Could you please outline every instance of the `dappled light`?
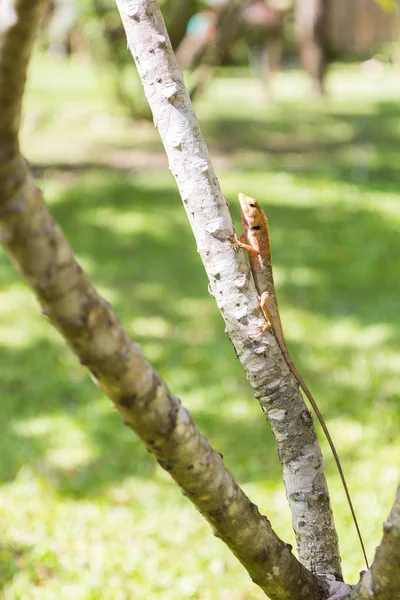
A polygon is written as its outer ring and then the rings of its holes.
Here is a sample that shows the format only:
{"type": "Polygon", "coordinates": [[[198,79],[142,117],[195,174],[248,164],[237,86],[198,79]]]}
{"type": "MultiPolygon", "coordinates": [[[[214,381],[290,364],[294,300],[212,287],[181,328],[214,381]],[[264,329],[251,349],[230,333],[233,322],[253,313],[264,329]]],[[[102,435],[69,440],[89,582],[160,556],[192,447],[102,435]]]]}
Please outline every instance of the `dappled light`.
{"type": "MultiPolygon", "coordinates": [[[[269,219],[275,281],[286,341],[294,360],[320,406],[340,455],[368,550],[372,558],[400,473],[394,457],[398,454],[400,408],[399,375],[400,353],[400,174],[398,162],[400,139],[400,79],[388,64],[372,72],[352,64],[334,64],[326,80],[327,97],[310,99],[306,75],[291,67],[274,76],[272,96],[243,66],[220,66],[195,106],[222,188],[240,232],[238,191],[255,196],[269,219]]],[[[7,600],[21,598],[107,600],[137,599],[254,600],[265,597],[250,579],[136,437],[123,425],[120,417],[42,314],[39,305],[4,252],[0,253],[0,376],[2,399],[0,426],[0,595],[7,600]]],[[[66,62],[41,52],[34,58],[27,88],[21,144],[56,221],[60,224],[82,267],[174,394],[178,395],[204,435],[282,538],[295,545],[274,439],[246,381],[243,370],[224,331],[224,323],[208,290],[208,282],[157,131],[151,122],[134,120],[104,93],[105,80],[98,77],[90,60],[72,56],[66,62]]],[[[341,483],[327,444],[317,424],[343,556],[345,580],[361,570],[360,554],[341,483]]]]}

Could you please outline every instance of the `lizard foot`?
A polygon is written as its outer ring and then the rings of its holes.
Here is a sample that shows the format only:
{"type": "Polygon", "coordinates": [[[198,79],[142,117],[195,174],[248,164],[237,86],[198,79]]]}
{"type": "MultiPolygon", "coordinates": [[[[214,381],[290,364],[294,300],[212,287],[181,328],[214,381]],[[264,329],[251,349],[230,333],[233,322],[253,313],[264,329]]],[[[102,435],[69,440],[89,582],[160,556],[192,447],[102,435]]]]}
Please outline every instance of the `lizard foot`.
{"type": "Polygon", "coordinates": [[[240,244],[239,238],[237,236],[235,232],[234,234],[227,236],[226,239],[230,246],[236,250],[237,250],[241,247],[240,244]]]}
{"type": "Polygon", "coordinates": [[[250,345],[250,344],[259,340],[266,331],[272,331],[272,324],[269,322],[265,321],[262,325],[258,326],[258,328],[259,334],[254,337],[250,337],[250,340],[248,344],[246,344],[246,347],[250,345]]]}

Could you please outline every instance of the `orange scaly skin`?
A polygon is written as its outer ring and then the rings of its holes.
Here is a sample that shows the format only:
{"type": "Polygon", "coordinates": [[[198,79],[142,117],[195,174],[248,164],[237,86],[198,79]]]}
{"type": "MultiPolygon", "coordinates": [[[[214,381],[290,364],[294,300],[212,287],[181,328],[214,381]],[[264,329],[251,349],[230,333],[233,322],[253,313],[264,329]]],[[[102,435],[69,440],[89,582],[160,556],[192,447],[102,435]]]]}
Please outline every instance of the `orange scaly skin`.
{"type": "Polygon", "coordinates": [[[288,367],[311,404],[326,436],[337,466],[360,542],[367,568],[369,568],[365,549],[348,488],[337,452],[330,434],[323,417],[310,391],[293,363],[286,345],[273,281],[271,249],[267,218],[255,199],[240,193],[239,198],[243,231],[240,240],[235,240],[234,245],[242,248],[248,252],[251,270],[260,298],[260,305],[266,320],[264,330],[272,330],[288,367]]]}

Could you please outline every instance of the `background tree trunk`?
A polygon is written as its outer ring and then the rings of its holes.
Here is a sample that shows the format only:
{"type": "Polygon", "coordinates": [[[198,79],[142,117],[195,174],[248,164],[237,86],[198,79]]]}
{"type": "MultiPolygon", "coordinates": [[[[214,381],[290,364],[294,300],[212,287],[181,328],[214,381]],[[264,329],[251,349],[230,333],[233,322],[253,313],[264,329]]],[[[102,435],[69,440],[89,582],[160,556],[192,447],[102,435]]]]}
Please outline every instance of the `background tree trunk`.
{"type": "Polygon", "coordinates": [[[295,19],[296,33],[300,56],[303,67],[312,79],[313,87],[316,94],[321,96],[324,92],[324,80],[327,66],[325,44],[325,31],[327,8],[327,0],[296,0],[295,5],[295,19]]]}
{"type": "Polygon", "coordinates": [[[195,14],[198,9],[198,3],[194,0],[176,0],[172,3],[172,7],[168,11],[168,15],[167,26],[170,39],[172,46],[175,50],[181,42],[184,37],[189,20],[195,14]]]}

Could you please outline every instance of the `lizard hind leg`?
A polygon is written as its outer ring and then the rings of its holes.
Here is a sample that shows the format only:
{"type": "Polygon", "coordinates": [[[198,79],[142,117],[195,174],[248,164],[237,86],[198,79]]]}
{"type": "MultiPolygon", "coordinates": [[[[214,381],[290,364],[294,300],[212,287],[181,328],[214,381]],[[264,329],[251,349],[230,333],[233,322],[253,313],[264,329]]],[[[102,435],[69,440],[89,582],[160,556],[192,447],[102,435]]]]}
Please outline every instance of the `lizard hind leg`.
{"type": "Polygon", "coordinates": [[[262,332],[272,330],[272,321],[268,306],[271,297],[269,291],[265,291],[261,294],[260,299],[260,306],[265,318],[265,324],[262,329],[262,332]]]}
{"type": "Polygon", "coordinates": [[[272,331],[272,324],[269,312],[267,308],[267,305],[269,301],[269,292],[265,292],[261,295],[259,303],[265,319],[263,324],[258,327],[259,332],[257,336],[251,339],[252,342],[256,342],[266,331],[272,331]]]}
{"type": "Polygon", "coordinates": [[[253,338],[251,338],[251,342],[255,342],[267,331],[272,331],[272,324],[269,312],[267,307],[269,300],[269,292],[264,292],[261,296],[259,302],[265,319],[263,324],[258,327],[259,332],[257,336],[253,338]]]}

